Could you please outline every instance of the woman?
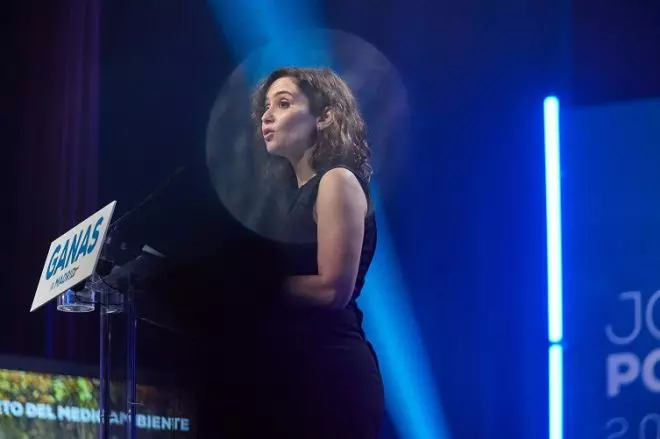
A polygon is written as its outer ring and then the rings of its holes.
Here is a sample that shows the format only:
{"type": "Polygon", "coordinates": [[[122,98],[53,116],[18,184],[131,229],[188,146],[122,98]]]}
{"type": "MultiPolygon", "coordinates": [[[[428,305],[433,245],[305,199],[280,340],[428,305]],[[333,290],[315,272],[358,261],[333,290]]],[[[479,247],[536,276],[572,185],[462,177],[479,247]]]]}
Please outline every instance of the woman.
{"type": "Polygon", "coordinates": [[[237,366],[230,406],[232,430],[228,437],[369,439],[376,438],[383,411],[383,386],[375,355],[362,330],[362,314],[356,303],[375,250],[376,224],[368,189],[371,170],[364,124],[349,86],[329,69],[284,68],[274,71],[259,85],[253,97],[253,114],[257,129],[274,163],[287,166],[295,175],[296,186],[281,222],[279,256],[286,266],[287,276],[280,294],[259,308],[259,318],[254,318],[254,351],[240,355],[252,358],[255,366],[237,366]],[[254,377],[247,386],[244,379],[248,373],[254,377]]]}

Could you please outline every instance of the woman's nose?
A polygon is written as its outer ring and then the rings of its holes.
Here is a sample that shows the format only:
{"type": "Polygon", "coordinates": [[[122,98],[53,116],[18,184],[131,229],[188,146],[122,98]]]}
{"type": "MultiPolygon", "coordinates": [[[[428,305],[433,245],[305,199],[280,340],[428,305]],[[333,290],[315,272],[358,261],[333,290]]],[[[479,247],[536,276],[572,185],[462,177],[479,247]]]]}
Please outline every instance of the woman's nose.
{"type": "Polygon", "coordinates": [[[272,113],[269,111],[271,110],[266,110],[262,116],[262,122],[272,122],[273,118],[272,117],[272,113]]]}

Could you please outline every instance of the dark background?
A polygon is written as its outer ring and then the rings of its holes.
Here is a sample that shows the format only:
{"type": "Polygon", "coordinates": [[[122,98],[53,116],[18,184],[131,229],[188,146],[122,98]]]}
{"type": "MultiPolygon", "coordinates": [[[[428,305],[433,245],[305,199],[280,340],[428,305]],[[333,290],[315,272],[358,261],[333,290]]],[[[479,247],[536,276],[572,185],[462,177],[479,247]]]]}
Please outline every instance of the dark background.
{"type": "MultiPolygon", "coordinates": [[[[660,68],[657,57],[660,40],[659,6],[651,1],[628,2],[487,0],[447,3],[418,0],[403,2],[352,2],[342,0],[324,3],[326,25],[356,33],[377,46],[398,67],[408,90],[413,114],[409,158],[400,175],[396,194],[383,201],[398,255],[453,437],[544,437],[547,427],[547,348],[542,99],[553,92],[569,105],[591,105],[660,94],[660,68]]],[[[6,126],[3,222],[5,232],[2,279],[6,279],[0,345],[3,352],[95,363],[96,316],[63,316],[49,308],[30,315],[27,311],[49,241],[112,198],[120,200],[119,213],[135,205],[181,163],[191,163],[196,172],[180,180],[163,212],[172,212],[177,200],[186,203],[185,215],[170,215],[156,235],[168,236],[169,227],[212,228],[214,218],[227,218],[213,206],[213,194],[205,190],[202,157],[206,118],[222,78],[235,67],[225,40],[210,10],[202,1],[88,1],[39,2],[28,0],[7,5],[7,36],[3,106],[6,126]],[[74,58],[92,70],[66,68],[74,58]],[[98,72],[97,79],[78,75],[80,71],[98,72]],[[97,91],[97,98],[74,99],[97,91]]]]}

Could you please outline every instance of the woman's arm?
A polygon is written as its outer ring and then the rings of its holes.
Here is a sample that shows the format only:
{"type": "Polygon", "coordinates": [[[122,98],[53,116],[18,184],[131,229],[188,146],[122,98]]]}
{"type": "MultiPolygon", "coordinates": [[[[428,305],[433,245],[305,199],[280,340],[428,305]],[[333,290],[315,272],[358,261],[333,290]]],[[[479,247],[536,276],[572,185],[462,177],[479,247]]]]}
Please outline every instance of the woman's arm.
{"type": "Polygon", "coordinates": [[[317,255],[318,275],[294,276],[288,279],[285,286],[288,293],[315,304],[335,308],[343,308],[350,300],[356,281],[364,235],[364,227],[367,210],[367,201],[365,193],[355,175],[345,168],[334,168],[326,173],[320,181],[315,209],[318,239],[318,251],[317,255]]]}

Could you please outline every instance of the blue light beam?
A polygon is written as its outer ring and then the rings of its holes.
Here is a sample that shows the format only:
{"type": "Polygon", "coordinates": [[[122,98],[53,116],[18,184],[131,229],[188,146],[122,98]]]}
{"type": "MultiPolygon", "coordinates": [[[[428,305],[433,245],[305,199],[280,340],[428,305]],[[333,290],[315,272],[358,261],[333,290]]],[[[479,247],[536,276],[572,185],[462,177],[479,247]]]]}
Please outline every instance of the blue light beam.
{"type": "MultiPolygon", "coordinates": [[[[387,407],[401,438],[410,439],[446,439],[450,437],[446,430],[446,424],[437,389],[422,338],[408,298],[409,294],[402,278],[400,268],[385,219],[381,216],[378,222],[378,250],[371,265],[365,286],[365,293],[360,299],[360,304],[365,310],[365,328],[379,355],[386,394],[387,407]]],[[[378,192],[374,189],[372,195],[377,211],[384,211],[379,202],[378,192]]]]}

